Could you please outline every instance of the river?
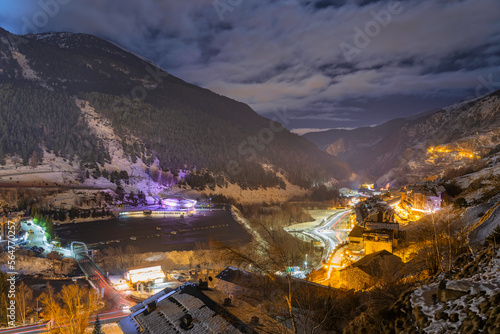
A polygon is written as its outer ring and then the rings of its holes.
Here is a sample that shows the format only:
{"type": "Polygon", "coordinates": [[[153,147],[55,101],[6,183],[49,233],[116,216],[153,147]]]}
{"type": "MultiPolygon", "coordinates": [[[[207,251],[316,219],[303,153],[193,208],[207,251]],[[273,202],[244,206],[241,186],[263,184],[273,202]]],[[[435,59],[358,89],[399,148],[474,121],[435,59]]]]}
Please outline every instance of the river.
{"type": "Polygon", "coordinates": [[[128,244],[138,248],[144,252],[157,252],[177,250],[193,250],[200,244],[207,243],[211,238],[228,244],[247,244],[252,238],[239,223],[233,220],[230,210],[203,210],[185,218],[175,217],[123,217],[106,220],[78,223],[64,224],[56,227],[55,231],[60,238],[63,246],[67,245],[72,241],[78,241],[86,243],[89,248],[96,249],[113,246],[125,248],[128,244]]]}

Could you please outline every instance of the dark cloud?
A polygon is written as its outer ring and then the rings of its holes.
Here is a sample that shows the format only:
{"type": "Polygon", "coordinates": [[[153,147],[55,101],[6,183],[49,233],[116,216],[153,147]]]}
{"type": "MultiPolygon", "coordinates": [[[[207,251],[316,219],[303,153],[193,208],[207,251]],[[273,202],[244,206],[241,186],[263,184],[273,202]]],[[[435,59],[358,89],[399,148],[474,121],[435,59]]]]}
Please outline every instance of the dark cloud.
{"type": "MultiPolygon", "coordinates": [[[[37,31],[67,31],[91,33],[115,42],[154,61],[170,72],[188,81],[250,104],[258,113],[267,114],[273,110],[288,108],[292,127],[348,127],[371,124],[445,105],[470,96],[482,79],[492,75],[500,82],[500,3],[496,0],[404,0],[394,7],[395,2],[359,0],[322,0],[314,1],[292,0],[243,0],[235,6],[224,0],[209,1],[203,0],[176,1],[170,0],[71,0],[65,5],[59,5],[58,13],[50,17],[47,24],[39,27],[37,31]],[[225,11],[214,7],[214,3],[226,3],[225,11]],[[351,54],[346,56],[345,45],[350,46],[351,54]]],[[[1,25],[17,33],[42,10],[40,3],[57,2],[62,0],[7,0],[2,2],[1,25]]]]}
{"type": "Polygon", "coordinates": [[[438,63],[431,66],[423,70],[421,74],[452,72],[463,70],[470,71],[497,66],[500,66],[500,54],[498,46],[488,43],[487,44],[481,45],[474,48],[466,49],[451,53],[441,58],[438,63]]]}
{"type": "Polygon", "coordinates": [[[345,0],[320,0],[312,3],[313,7],[317,9],[322,9],[330,7],[338,8],[341,7],[346,4],[347,1],[345,0]]]}

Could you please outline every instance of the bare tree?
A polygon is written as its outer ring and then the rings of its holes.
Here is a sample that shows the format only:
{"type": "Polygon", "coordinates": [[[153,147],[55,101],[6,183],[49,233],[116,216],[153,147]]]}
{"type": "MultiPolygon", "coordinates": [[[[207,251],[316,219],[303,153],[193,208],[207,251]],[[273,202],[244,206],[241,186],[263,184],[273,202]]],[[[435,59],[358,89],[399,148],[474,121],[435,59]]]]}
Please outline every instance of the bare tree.
{"type": "Polygon", "coordinates": [[[280,234],[261,226],[262,230],[261,234],[267,243],[254,242],[244,248],[233,248],[218,242],[218,249],[224,251],[227,260],[240,266],[247,267],[251,265],[253,271],[262,274],[261,279],[256,279],[253,284],[252,290],[259,291],[274,312],[287,317],[293,332],[309,334],[320,333],[322,325],[331,313],[331,307],[325,309],[324,305],[318,306],[317,302],[322,303],[322,299],[318,298],[318,294],[328,288],[317,285],[313,288],[314,284],[305,282],[292,277],[289,268],[295,266],[298,261],[302,262],[300,247],[298,242],[292,238],[282,238],[280,234]]]}
{"type": "Polygon", "coordinates": [[[11,157],[12,164],[13,162],[15,167],[17,170],[17,165],[21,162],[21,158],[17,155],[15,155],[11,157]]]}
{"type": "Polygon", "coordinates": [[[32,308],[33,300],[33,292],[27,285],[22,282],[17,289],[15,299],[16,297],[16,303],[19,319],[22,324],[26,323],[27,314],[29,313],[30,308],[32,308]]]}
{"type": "Polygon", "coordinates": [[[76,178],[79,183],[81,183],[85,182],[86,176],[86,169],[81,166],[80,167],[76,172],[76,178]]]}
{"type": "Polygon", "coordinates": [[[33,151],[29,159],[29,164],[31,168],[36,168],[43,160],[43,154],[36,150],[34,151],[33,151]]]}
{"type": "Polygon", "coordinates": [[[468,249],[467,244],[467,231],[462,221],[458,217],[457,212],[450,206],[442,208],[440,212],[424,217],[418,221],[412,229],[406,233],[410,236],[409,240],[418,253],[418,258],[431,275],[450,267],[458,256],[468,249]]]}
{"type": "Polygon", "coordinates": [[[51,318],[61,334],[79,334],[84,333],[86,327],[87,327],[90,316],[96,313],[98,309],[98,296],[96,292],[79,286],[75,284],[64,286],[57,296],[50,287],[47,292],[41,295],[40,300],[45,309],[47,315],[51,318]]]}

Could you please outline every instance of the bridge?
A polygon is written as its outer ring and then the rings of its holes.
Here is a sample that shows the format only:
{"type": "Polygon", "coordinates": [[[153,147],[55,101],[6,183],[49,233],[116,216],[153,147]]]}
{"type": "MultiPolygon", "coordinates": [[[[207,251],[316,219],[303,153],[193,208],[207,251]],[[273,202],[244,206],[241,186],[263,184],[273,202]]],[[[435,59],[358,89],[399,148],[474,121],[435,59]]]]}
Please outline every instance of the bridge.
{"type": "Polygon", "coordinates": [[[99,292],[102,298],[106,299],[113,309],[123,309],[135,305],[135,303],[127,299],[114,289],[108,277],[93,260],[93,250],[89,250],[84,242],[72,242],[70,247],[80,268],[87,278],[87,279],[91,286],[99,292]]]}
{"type": "Polygon", "coordinates": [[[71,252],[74,254],[75,258],[75,259],[80,255],[86,255],[92,259],[93,259],[94,253],[93,255],[93,250],[88,249],[85,243],[76,241],[72,241],[74,242],[71,242],[70,247],[71,252]],[[82,249],[81,249],[74,246],[81,246],[84,248],[82,249]]]}

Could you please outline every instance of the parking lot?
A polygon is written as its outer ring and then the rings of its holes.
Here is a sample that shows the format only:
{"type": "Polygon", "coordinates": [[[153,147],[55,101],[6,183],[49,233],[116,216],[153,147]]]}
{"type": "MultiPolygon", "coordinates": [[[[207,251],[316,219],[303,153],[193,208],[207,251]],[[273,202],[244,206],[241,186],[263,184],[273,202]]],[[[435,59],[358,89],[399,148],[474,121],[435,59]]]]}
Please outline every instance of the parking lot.
{"type": "Polygon", "coordinates": [[[51,252],[55,251],[59,253],[64,257],[72,257],[72,254],[70,250],[65,249],[57,247],[47,241],[44,229],[36,225],[31,221],[22,221],[21,224],[21,233],[20,231],[21,238],[16,245],[16,247],[23,249],[32,251],[36,255],[41,256],[45,256],[51,252]]]}

